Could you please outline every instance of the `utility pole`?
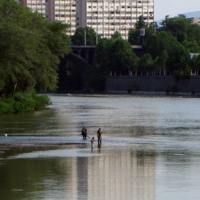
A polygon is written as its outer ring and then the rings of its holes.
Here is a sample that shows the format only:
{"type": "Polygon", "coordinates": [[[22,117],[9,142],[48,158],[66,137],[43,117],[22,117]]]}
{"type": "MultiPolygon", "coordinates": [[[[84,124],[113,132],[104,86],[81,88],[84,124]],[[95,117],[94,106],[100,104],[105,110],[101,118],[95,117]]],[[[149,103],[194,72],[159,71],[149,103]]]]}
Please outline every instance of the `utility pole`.
{"type": "Polygon", "coordinates": [[[86,47],[86,27],[84,30],[84,44],[86,47]]]}
{"type": "Polygon", "coordinates": [[[98,34],[96,32],[96,46],[98,43],[98,34]]]}

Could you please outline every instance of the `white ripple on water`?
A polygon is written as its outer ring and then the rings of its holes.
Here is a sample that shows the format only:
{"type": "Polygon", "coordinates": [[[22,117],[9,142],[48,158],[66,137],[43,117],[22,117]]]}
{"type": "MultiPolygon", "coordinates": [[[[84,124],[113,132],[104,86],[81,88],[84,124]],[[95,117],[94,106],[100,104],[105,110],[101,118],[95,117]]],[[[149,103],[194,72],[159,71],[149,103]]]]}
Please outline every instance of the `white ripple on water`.
{"type": "Polygon", "coordinates": [[[91,148],[90,150],[89,148],[85,150],[81,149],[68,149],[56,150],[38,151],[33,152],[29,153],[23,153],[15,156],[11,156],[7,158],[9,159],[24,159],[47,158],[57,158],[74,157],[88,157],[101,156],[104,154],[100,154],[91,152],[91,148]]]}

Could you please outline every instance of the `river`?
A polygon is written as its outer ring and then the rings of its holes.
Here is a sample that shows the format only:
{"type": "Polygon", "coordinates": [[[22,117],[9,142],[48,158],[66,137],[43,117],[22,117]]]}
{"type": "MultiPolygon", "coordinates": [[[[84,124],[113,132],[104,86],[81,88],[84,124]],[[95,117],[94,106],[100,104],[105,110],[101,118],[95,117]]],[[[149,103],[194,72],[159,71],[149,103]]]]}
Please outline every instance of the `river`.
{"type": "Polygon", "coordinates": [[[14,143],[63,142],[69,142],[73,144],[57,148],[36,149],[28,148],[17,148],[12,150],[0,148],[0,200],[53,200],[57,199],[74,200],[84,199],[95,200],[126,200],[177,200],[200,199],[200,107],[198,98],[164,97],[141,97],[112,95],[80,96],[61,95],[63,96],[50,95],[52,105],[47,109],[41,111],[11,115],[0,116],[0,144],[8,142],[14,143]],[[90,139],[83,140],[80,131],[83,126],[87,126],[89,138],[96,137],[97,128],[101,127],[103,140],[101,146],[96,143],[93,150],[90,146],[90,139]],[[8,137],[3,137],[5,133],[8,137]]]}

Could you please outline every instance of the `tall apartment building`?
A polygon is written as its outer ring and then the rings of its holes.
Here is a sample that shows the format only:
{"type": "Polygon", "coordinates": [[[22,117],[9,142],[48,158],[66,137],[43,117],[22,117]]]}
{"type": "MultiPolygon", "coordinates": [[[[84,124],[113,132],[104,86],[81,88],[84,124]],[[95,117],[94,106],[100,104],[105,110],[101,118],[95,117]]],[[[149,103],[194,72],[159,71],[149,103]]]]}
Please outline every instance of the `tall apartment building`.
{"type": "Polygon", "coordinates": [[[50,21],[58,20],[72,25],[68,33],[69,35],[73,35],[78,27],[84,27],[88,26],[93,28],[97,33],[103,37],[107,37],[109,38],[113,35],[115,31],[119,31],[121,33],[123,38],[128,39],[128,33],[130,28],[134,28],[134,26],[140,16],[143,15],[145,21],[149,24],[154,21],[154,0],[19,0],[23,5],[29,7],[33,11],[37,10],[38,12],[42,14],[50,21]]]}

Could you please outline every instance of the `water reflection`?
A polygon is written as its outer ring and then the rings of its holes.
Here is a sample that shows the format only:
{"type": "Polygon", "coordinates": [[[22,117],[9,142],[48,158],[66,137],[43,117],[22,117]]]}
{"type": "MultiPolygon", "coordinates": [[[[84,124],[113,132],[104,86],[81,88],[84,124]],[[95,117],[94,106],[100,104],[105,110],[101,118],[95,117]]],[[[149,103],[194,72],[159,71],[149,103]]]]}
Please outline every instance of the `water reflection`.
{"type": "Polygon", "coordinates": [[[88,199],[95,199],[95,197],[103,197],[107,199],[143,199],[141,200],[150,199],[155,199],[155,187],[154,183],[155,177],[155,157],[150,155],[145,155],[145,152],[137,152],[130,150],[125,150],[121,151],[116,149],[115,151],[112,151],[112,154],[104,157],[96,157],[88,160],[88,199]]]}
{"type": "MultiPolygon", "coordinates": [[[[52,97],[53,105],[50,109],[34,113],[28,113],[16,115],[9,115],[0,117],[0,134],[8,133],[8,141],[25,143],[31,141],[37,142],[44,141],[51,142],[55,140],[59,142],[68,141],[79,143],[82,139],[80,131],[83,125],[87,127],[90,138],[96,135],[97,128],[101,127],[103,131],[103,141],[102,145],[95,144],[94,149],[91,149],[90,140],[85,140],[84,144],[74,145],[64,149],[37,151],[27,151],[21,150],[10,151],[0,148],[0,199],[16,200],[21,199],[68,199],[72,200],[83,199],[142,199],[157,199],[161,200],[176,199],[199,199],[200,195],[199,189],[200,179],[200,136],[199,132],[200,126],[200,114],[199,99],[167,98],[115,97],[110,97],[52,97]],[[29,135],[29,137],[10,137],[10,135],[25,136],[29,135]],[[30,137],[35,135],[44,137],[30,137]]],[[[0,142],[5,141],[4,137],[0,137],[0,142]]]]}
{"type": "Polygon", "coordinates": [[[103,144],[99,143],[98,143],[97,147],[98,149],[97,151],[100,155],[101,151],[101,145],[103,144]]]}
{"type": "Polygon", "coordinates": [[[30,136],[37,135],[43,135],[44,132],[51,129],[56,129],[58,128],[58,124],[56,120],[55,121],[56,113],[54,110],[46,109],[46,110],[34,112],[16,114],[6,115],[0,116],[0,122],[1,120],[0,127],[0,135],[2,135],[5,133],[9,134],[8,135],[8,136],[15,135],[19,135],[17,136],[24,135],[32,135],[30,136]]]}
{"type": "MultiPolygon", "coordinates": [[[[150,199],[155,199],[155,157],[153,153],[143,151],[135,150],[131,148],[127,149],[123,148],[121,149],[115,148],[104,150],[101,156],[81,157],[48,158],[38,159],[10,159],[5,162],[5,165],[0,165],[0,175],[1,179],[0,186],[0,195],[2,199],[71,199],[139,199],[143,200],[150,199]]],[[[94,151],[100,153],[101,149],[101,146],[97,146],[94,151]]],[[[10,153],[10,157],[14,152],[10,153]]]]}

